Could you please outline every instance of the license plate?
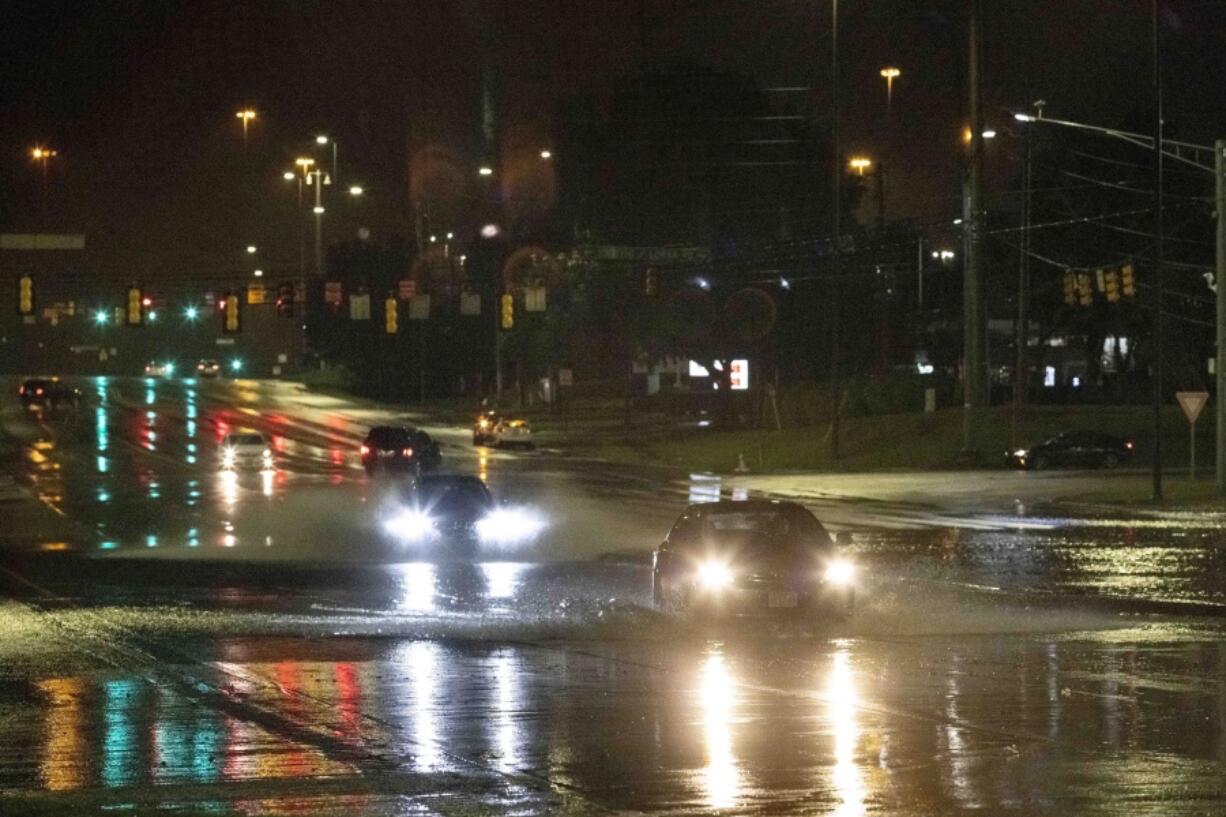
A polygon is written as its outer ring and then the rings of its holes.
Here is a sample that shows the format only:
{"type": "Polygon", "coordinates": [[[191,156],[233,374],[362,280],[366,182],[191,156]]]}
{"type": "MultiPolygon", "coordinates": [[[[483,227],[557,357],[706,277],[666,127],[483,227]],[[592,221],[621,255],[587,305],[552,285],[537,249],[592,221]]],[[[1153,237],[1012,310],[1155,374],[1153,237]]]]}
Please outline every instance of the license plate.
{"type": "Polygon", "coordinates": [[[768,593],[768,607],[775,608],[795,608],[798,604],[798,594],[794,592],[776,591],[768,593]]]}

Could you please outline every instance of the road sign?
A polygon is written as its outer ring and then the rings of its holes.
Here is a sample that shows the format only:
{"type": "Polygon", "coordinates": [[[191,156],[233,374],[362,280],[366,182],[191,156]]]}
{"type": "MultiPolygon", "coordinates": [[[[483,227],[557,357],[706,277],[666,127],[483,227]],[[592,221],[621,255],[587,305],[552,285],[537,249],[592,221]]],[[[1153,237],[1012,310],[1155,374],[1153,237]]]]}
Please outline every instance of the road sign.
{"type": "Polygon", "coordinates": [[[397,290],[397,297],[401,300],[411,300],[416,296],[417,288],[416,280],[409,278],[398,281],[397,290]]]}
{"type": "Polygon", "coordinates": [[[460,296],[460,314],[464,316],[473,316],[481,314],[481,297],[479,293],[471,292],[462,292],[460,296]]]}
{"type": "Polygon", "coordinates": [[[431,300],[429,295],[425,294],[414,297],[409,303],[409,320],[426,320],[430,318],[431,300]]]}
{"type": "Polygon", "coordinates": [[[1209,392],[1199,391],[1201,392],[1177,392],[1176,397],[1190,424],[1195,424],[1199,416],[1209,397],[1209,392]]]}
{"type": "Polygon", "coordinates": [[[558,385],[568,387],[573,386],[573,370],[568,368],[560,368],[558,371],[558,385]]]}
{"type": "Polygon", "coordinates": [[[253,283],[248,285],[247,292],[247,303],[250,305],[256,305],[263,304],[265,300],[265,289],[263,284],[257,284],[253,283]]]}
{"type": "Polygon", "coordinates": [[[370,301],[371,301],[369,293],[356,294],[356,293],[351,295],[349,300],[351,320],[369,320],[371,316],[370,301]]]}
{"type": "Polygon", "coordinates": [[[1208,392],[1200,391],[1198,392],[1177,392],[1176,397],[1189,422],[1190,434],[1190,478],[1194,480],[1196,475],[1195,444],[1195,426],[1198,418],[1209,397],[1208,392]]]}

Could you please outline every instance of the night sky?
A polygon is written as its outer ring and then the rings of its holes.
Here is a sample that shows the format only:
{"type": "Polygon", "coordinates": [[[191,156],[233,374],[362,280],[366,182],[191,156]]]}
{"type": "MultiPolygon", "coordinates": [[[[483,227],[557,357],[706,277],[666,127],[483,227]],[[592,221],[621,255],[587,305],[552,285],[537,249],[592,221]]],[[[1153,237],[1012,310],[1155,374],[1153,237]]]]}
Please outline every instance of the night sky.
{"type": "MultiPolygon", "coordinates": [[[[448,213],[463,213],[469,171],[479,158],[481,67],[488,60],[497,78],[500,162],[507,166],[554,143],[557,109],[569,95],[606,88],[647,64],[686,60],[744,74],[763,88],[807,87],[794,102],[823,121],[829,113],[829,3],[770,0],[755,2],[476,2],[182,2],[9,0],[0,12],[0,113],[4,127],[0,220],[5,231],[36,229],[41,219],[39,175],[27,152],[40,141],[59,150],[48,181],[49,221],[54,228],[87,232],[90,264],[100,275],[158,279],[233,267],[240,247],[254,241],[267,248],[269,266],[297,263],[294,192],[280,175],[320,131],[334,136],[340,144],[341,183],[360,182],[371,194],[331,224],[333,239],[362,223],[379,233],[412,234],[411,202],[424,196],[453,197],[448,213]],[[456,178],[412,172],[427,148],[447,155],[456,178]],[[248,104],[259,110],[245,155],[236,110],[248,104]]],[[[965,120],[965,3],[960,0],[843,0],[841,29],[846,148],[883,158],[889,168],[889,215],[930,222],[957,213],[960,130],[965,120]],[[881,66],[901,66],[892,111],[887,113],[881,66]]],[[[1114,126],[1145,112],[1149,103],[1149,2],[1138,0],[985,0],[985,109],[990,125],[1014,127],[1006,111],[1043,97],[1049,115],[1114,126]]],[[[1169,135],[1203,143],[1226,133],[1226,4],[1220,0],[1174,0],[1164,18],[1169,135]]],[[[987,154],[991,178],[1001,184],[1015,171],[1005,133],[999,155],[987,154]]]]}

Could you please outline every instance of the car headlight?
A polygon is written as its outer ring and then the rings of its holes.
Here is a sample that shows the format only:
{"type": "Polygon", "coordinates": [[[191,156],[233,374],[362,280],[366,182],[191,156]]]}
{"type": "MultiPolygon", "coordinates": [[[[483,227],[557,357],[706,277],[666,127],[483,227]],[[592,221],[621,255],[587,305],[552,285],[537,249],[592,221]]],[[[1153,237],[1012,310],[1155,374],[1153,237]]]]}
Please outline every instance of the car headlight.
{"type": "Polygon", "coordinates": [[[222,453],[222,463],[228,465],[233,464],[236,458],[237,454],[236,450],[233,448],[225,448],[222,453]]]}
{"type": "Polygon", "coordinates": [[[385,521],[383,527],[386,532],[399,539],[407,541],[420,541],[430,537],[436,532],[435,520],[427,514],[421,511],[409,509],[404,509],[385,521]]]}
{"type": "Polygon", "coordinates": [[[726,563],[714,560],[709,560],[699,564],[696,573],[697,581],[705,588],[711,590],[721,589],[731,584],[734,576],[733,571],[726,563]]]}
{"type": "Polygon", "coordinates": [[[855,572],[855,568],[852,562],[844,559],[834,559],[826,565],[824,576],[826,582],[836,585],[845,585],[850,584],[854,577],[855,572]]]}
{"type": "Polygon", "coordinates": [[[270,448],[264,448],[262,453],[263,458],[267,460],[272,458],[272,452],[270,448]]]}
{"type": "Polygon", "coordinates": [[[540,515],[526,509],[508,508],[498,508],[476,522],[475,529],[479,538],[484,542],[496,544],[513,544],[532,539],[546,526],[546,522],[540,515]]]}
{"type": "Polygon", "coordinates": [[[1028,453],[1026,449],[1018,449],[1013,452],[1013,456],[1019,458],[1024,458],[1028,453]]]}

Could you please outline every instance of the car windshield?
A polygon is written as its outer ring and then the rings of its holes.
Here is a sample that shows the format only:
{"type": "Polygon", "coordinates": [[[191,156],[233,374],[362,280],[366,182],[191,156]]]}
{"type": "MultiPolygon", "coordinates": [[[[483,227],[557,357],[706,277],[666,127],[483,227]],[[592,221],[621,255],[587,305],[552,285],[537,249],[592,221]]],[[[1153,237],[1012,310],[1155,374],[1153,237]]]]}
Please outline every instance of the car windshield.
{"type": "Polygon", "coordinates": [[[430,509],[436,513],[443,514],[482,510],[492,504],[492,498],[488,490],[480,480],[475,478],[459,478],[451,479],[427,478],[418,482],[413,491],[414,499],[422,506],[430,509]]]}
{"type": "Polygon", "coordinates": [[[230,436],[230,444],[240,446],[261,446],[265,444],[264,438],[259,433],[243,433],[230,436]]]}
{"type": "Polygon", "coordinates": [[[413,438],[411,430],[402,428],[384,427],[376,427],[369,432],[369,441],[378,446],[400,446],[410,444],[413,438]]]}

